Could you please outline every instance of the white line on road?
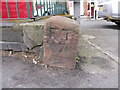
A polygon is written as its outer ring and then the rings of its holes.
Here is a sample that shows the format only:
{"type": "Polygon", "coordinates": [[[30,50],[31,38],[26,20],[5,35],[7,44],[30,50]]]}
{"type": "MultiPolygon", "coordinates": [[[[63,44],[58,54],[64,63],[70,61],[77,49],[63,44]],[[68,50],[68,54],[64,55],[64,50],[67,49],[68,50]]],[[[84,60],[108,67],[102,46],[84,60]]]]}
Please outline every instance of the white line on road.
{"type": "Polygon", "coordinates": [[[114,55],[114,54],[108,52],[104,50],[98,46],[88,40],[87,41],[88,43],[94,47],[108,56],[117,63],[120,64],[119,60],[118,62],[119,57],[114,55]]]}

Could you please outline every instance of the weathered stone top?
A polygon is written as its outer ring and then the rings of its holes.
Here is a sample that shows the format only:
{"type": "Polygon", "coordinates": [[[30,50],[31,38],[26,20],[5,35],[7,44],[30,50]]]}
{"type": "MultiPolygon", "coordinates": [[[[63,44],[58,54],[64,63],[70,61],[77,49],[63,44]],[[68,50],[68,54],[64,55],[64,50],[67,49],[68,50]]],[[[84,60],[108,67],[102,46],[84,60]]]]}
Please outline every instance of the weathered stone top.
{"type": "Polygon", "coordinates": [[[32,26],[43,26],[45,24],[43,23],[23,23],[19,25],[22,26],[27,26],[25,25],[32,26]]]}
{"type": "Polygon", "coordinates": [[[47,20],[46,21],[45,26],[45,30],[54,29],[64,30],[68,31],[72,31],[79,32],[80,26],[80,24],[76,21],[72,19],[62,16],[54,16],[52,17],[47,20]]]}
{"type": "Polygon", "coordinates": [[[46,20],[45,18],[45,20],[41,20],[32,22],[22,23],[21,22],[20,26],[28,26],[26,25],[31,26],[44,26],[44,24],[46,20]]]}

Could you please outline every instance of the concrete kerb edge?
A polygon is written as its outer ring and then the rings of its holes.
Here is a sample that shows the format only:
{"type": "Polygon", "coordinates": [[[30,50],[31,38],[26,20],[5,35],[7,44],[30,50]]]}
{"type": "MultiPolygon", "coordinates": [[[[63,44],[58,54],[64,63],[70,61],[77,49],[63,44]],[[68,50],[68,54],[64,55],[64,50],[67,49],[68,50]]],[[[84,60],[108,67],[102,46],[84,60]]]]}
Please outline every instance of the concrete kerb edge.
{"type": "MultiPolygon", "coordinates": [[[[11,50],[16,51],[16,50],[12,49],[9,48],[11,44],[15,47],[19,45],[20,47],[18,47],[22,49],[21,50],[17,50],[18,51],[21,51],[25,49],[21,48],[23,47],[22,43],[23,45],[23,42],[15,41],[9,41],[5,40],[5,42],[2,37],[3,36],[2,31],[2,29],[8,28],[12,28],[10,29],[14,32],[15,31],[19,31],[19,29],[21,29],[22,31],[22,26],[21,28],[20,23],[14,23],[13,25],[7,26],[8,25],[4,26],[6,25],[2,26],[2,22],[0,26],[1,26],[1,31],[0,31],[2,35],[0,35],[0,40],[1,38],[0,45],[0,50],[11,50]],[[2,47],[4,43],[6,45],[9,47],[7,48],[2,47]],[[15,28],[20,28],[18,29],[15,28]]],[[[9,25],[9,22],[8,23],[9,25]]]]}
{"type": "MultiPolygon", "coordinates": [[[[38,17],[35,19],[35,21],[46,19],[47,19],[53,16],[64,16],[70,18],[74,17],[68,14],[59,14],[57,15],[52,15],[48,16],[38,17]]],[[[31,21],[28,22],[33,22],[33,20],[31,21]]]]}

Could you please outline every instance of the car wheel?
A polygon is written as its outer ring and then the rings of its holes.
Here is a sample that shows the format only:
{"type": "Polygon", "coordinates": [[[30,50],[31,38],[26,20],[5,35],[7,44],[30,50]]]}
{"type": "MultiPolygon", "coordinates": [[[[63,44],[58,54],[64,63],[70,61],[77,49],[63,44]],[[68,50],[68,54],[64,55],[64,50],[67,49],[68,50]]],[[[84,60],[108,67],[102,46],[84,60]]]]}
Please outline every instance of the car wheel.
{"type": "Polygon", "coordinates": [[[119,26],[120,26],[120,22],[114,22],[119,26]]]}

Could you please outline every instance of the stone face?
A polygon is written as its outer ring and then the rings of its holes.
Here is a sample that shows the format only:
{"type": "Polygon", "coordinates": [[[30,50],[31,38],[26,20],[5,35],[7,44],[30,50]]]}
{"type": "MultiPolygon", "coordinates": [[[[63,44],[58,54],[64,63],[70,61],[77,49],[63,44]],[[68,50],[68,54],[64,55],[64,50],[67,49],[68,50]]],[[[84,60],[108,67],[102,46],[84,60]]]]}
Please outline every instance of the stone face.
{"type": "Polygon", "coordinates": [[[79,23],[74,20],[64,17],[60,16],[54,16],[50,18],[49,18],[46,23],[45,29],[51,29],[49,28],[54,29],[55,29],[55,28],[64,30],[71,31],[71,30],[76,32],[77,34],[79,31],[79,23]],[[49,22],[49,23],[48,24],[48,22],[49,22]]]}
{"type": "Polygon", "coordinates": [[[45,28],[44,45],[44,58],[43,63],[47,64],[48,65],[62,68],[67,69],[74,69],[76,64],[76,60],[75,59],[77,55],[77,49],[78,39],[78,35],[80,27],[79,28],[79,23],[78,23],[74,20],[64,17],[60,16],[54,16],[50,18],[46,21],[45,28]]]}
{"type": "Polygon", "coordinates": [[[4,26],[1,30],[0,34],[2,35],[2,38],[0,38],[1,41],[14,42],[23,42],[23,30],[17,23],[16,25],[7,27],[6,25],[6,27],[4,26]]]}
{"type": "Polygon", "coordinates": [[[24,44],[30,49],[31,49],[38,45],[42,45],[43,43],[43,30],[44,26],[42,25],[43,26],[37,25],[24,25],[23,28],[23,34],[24,32],[23,38],[24,44]]]}
{"type": "Polygon", "coordinates": [[[27,48],[29,48],[29,52],[33,52],[37,54],[39,54],[39,58],[38,58],[40,61],[41,63],[43,59],[43,43],[44,31],[43,33],[44,28],[44,24],[33,23],[35,24],[27,23],[29,24],[24,24],[22,25],[23,29],[23,41],[27,48]]]}

